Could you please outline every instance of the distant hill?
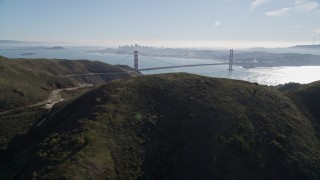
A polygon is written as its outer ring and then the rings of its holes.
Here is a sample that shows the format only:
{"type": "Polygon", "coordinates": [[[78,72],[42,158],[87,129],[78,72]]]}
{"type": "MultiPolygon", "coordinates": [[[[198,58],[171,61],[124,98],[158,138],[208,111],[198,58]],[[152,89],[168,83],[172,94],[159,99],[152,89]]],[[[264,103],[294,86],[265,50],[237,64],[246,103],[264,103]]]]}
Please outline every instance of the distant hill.
{"type": "Polygon", "coordinates": [[[40,126],[35,126],[25,135],[17,139],[10,146],[8,151],[3,153],[1,157],[6,157],[2,165],[2,176],[11,179],[165,179],[320,179],[320,144],[317,135],[319,131],[306,112],[317,113],[316,108],[319,103],[318,98],[311,102],[305,98],[308,94],[317,93],[320,85],[316,84],[295,87],[300,89],[290,88],[291,96],[287,90],[282,93],[270,87],[242,81],[211,78],[182,73],[145,76],[113,81],[87,93],[71,102],[57,106],[40,126]],[[299,99],[305,99],[305,106],[298,106],[299,99]],[[289,98],[299,97],[293,101],[289,98]]]}
{"type": "Polygon", "coordinates": [[[3,43],[27,43],[22,41],[9,40],[0,40],[0,44],[3,43]]]}

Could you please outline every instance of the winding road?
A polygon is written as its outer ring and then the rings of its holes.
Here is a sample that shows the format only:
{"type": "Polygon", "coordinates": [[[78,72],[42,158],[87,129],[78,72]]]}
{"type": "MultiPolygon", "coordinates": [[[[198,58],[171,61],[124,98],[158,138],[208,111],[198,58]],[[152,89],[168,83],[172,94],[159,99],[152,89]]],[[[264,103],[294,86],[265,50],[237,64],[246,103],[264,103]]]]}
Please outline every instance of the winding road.
{"type": "Polygon", "coordinates": [[[12,112],[12,111],[21,109],[22,108],[28,107],[43,106],[45,108],[50,110],[55,104],[64,100],[61,96],[60,93],[62,91],[67,90],[65,91],[70,91],[82,88],[91,87],[94,85],[92,84],[80,84],[79,86],[75,87],[67,88],[57,89],[50,91],[50,93],[48,99],[44,101],[34,104],[27,106],[21,107],[6,111],[0,113],[0,115],[12,112]]]}

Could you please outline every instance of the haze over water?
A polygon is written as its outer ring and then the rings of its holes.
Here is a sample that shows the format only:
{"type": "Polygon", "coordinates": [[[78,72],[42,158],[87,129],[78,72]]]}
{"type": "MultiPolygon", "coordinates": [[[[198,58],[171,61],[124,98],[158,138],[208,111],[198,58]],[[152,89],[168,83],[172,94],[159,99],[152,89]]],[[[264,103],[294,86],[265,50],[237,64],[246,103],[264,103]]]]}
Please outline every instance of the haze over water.
{"type": "MultiPolygon", "coordinates": [[[[212,77],[236,79],[260,83],[258,84],[273,85],[283,84],[291,82],[308,83],[315,81],[320,80],[320,66],[285,67],[255,68],[249,69],[245,69],[240,66],[234,66],[234,70],[230,72],[227,69],[227,65],[219,65],[215,66],[211,66],[191,67],[145,71],[142,73],[147,74],[167,73],[174,72],[186,72],[212,77]]],[[[85,52],[91,49],[85,48],[67,48],[62,50],[37,50],[29,51],[18,49],[0,49],[0,55],[11,58],[46,58],[69,59],[75,60],[80,59],[97,60],[111,64],[125,64],[133,67],[133,55],[104,54],[85,52]],[[21,56],[21,54],[26,52],[33,52],[36,54],[32,56],[21,56]]],[[[209,60],[179,58],[159,57],[153,57],[139,56],[139,68],[159,67],[168,66],[175,64],[198,64],[212,63],[215,61],[209,60]]]]}

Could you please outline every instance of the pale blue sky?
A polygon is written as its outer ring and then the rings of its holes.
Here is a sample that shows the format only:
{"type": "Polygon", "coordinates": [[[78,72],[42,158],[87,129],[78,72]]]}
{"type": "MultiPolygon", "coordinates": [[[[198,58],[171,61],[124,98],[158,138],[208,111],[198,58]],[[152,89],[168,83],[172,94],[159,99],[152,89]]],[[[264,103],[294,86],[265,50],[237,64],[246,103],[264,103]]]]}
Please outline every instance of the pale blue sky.
{"type": "Polygon", "coordinates": [[[144,45],[167,46],[212,47],[230,47],[281,46],[312,43],[314,37],[320,44],[320,0],[190,0],[0,0],[0,39],[28,41],[55,42],[62,42],[79,44],[113,46],[136,43],[144,45]]]}

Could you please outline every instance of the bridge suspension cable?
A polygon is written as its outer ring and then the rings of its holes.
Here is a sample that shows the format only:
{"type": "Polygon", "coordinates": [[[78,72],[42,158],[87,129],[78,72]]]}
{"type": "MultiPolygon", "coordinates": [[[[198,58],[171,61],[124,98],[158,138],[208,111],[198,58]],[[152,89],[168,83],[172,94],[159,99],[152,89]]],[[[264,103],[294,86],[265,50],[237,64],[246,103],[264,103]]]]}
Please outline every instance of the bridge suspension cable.
{"type": "Polygon", "coordinates": [[[126,56],[119,60],[114,63],[115,64],[119,64],[123,62],[124,60],[128,60],[129,56],[130,57],[132,56],[130,54],[126,56]]]}
{"type": "Polygon", "coordinates": [[[146,55],[140,52],[138,52],[144,56],[148,57],[157,61],[162,62],[167,64],[176,65],[180,65],[182,64],[178,64],[165,61],[159,59],[155,57],[146,55]]]}

